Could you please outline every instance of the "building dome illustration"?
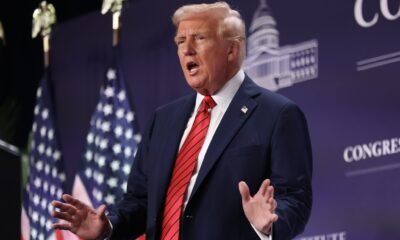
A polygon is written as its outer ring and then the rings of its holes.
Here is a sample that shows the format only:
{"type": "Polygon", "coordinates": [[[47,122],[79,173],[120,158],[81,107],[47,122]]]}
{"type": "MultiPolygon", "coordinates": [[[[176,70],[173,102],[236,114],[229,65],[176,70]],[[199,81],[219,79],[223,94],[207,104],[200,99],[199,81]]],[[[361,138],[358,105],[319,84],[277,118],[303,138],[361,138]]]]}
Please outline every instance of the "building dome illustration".
{"type": "Polygon", "coordinates": [[[276,54],[279,47],[279,33],[276,27],[276,22],[272,14],[271,8],[267,5],[266,0],[260,0],[260,4],[258,8],[254,13],[252,22],[249,29],[248,48],[248,52],[249,56],[260,55],[258,54],[267,53],[276,54]]]}
{"type": "Polygon", "coordinates": [[[258,84],[272,91],[276,91],[282,88],[289,87],[297,83],[317,78],[318,76],[318,40],[312,40],[290,45],[280,46],[279,39],[279,32],[277,29],[277,23],[273,15],[270,7],[265,0],[260,0],[260,4],[254,13],[252,21],[248,30],[247,49],[248,54],[244,63],[244,69],[249,76],[258,84]]]}

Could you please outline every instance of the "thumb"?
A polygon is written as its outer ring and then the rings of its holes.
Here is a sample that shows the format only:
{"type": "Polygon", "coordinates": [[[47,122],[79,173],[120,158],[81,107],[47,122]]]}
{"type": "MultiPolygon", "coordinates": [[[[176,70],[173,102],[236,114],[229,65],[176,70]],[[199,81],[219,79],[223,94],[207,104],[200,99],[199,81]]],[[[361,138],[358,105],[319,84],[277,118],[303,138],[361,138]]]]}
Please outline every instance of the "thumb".
{"type": "Polygon", "coordinates": [[[243,203],[244,202],[248,202],[250,199],[250,194],[248,186],[244,181],[240,181],[242,182],[239,182],[239,191],[241,195],[243,203]]]}
{"type": "Polygon", "coordinates": [[[99,216],[101,216],[105,215],[106,207],[106,205],[104,204],[100,205],[96,210],[96,212],[97,212],[99,216]]]}

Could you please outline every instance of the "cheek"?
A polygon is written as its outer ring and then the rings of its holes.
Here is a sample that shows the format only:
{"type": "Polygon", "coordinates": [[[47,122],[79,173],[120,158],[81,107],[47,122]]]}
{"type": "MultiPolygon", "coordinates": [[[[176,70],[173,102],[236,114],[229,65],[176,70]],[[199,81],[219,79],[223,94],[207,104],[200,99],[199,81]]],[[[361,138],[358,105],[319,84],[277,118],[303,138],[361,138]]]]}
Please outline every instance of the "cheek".
{"type": "Polygon", "coordinates": [[[183,61],[183,55],[179,52],[181,51],[177,51],[177,55],[180,62],[181,64],[183,61]]]}
{"type": "Polygon", "coordinates": [[[178,52],[179,62],[181,66],[182,70],[185,70],[186,66],[185,67],[185,62],[183,57],[181,57],[181,54],[180,56],[178,52]]]}
{"type": "Polygon", "coordinates": [[[210,53],[205,55],[202,60],[203,60],[203,64],[205,65],[207,69],[211,71],[214,70],[218,69],[224,66],[220,65],[222,63],[221,59],[222,59],[221,53],[218,53],[218,51],[213,51],[215,52],[210,52],[210,53]]]}
{"type": "Polygon", "coordinates": [[[209,68],[213,70],[215,72],[219,72],[223,71],[226,67],[227,61],[227,56],[222,53],[218,53],[220,54],[215,54],[215,55],[209,58],[209,68]]]}

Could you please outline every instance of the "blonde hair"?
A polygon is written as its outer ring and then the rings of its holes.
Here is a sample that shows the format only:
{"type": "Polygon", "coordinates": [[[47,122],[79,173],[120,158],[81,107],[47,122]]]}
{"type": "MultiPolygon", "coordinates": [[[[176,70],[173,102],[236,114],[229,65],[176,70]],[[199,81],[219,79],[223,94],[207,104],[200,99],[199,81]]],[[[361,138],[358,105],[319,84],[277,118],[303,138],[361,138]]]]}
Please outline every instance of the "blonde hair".
{"type": "Polygon", "coordinates": [[[174,14],[172,18],[173,23],[177,29],[180,23],[180,22],[184,20],[189,19],[197,15],[204,14],[208,14],[215,18],[219,21],[219,33],[224,39],[236,42],[238,42],[240,47],[239,63],[242,64],[246,54],[246,47],[245,42],[246,38],[245,31],[245,24],[239,12],[230,8],[229,4],[225,2],[216,2],[211,4],[193,4],[185,5],[177,9],[174,14]]]}

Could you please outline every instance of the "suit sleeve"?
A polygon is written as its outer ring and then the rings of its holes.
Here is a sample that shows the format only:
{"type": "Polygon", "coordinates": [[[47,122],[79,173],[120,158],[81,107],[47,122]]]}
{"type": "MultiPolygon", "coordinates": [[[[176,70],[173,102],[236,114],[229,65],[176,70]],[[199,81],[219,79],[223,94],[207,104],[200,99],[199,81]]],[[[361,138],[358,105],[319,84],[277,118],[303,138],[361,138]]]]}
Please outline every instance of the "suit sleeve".
{"type": "Polygon", "coordinates": [[[292,239],[297,235],[302,232],[309,218],[312,204],[312,189],[311,185],[312,175],[312,154],[310,141],[307,124],[305,117],[301,110],[294,103],[287,103],[281,110],[275,123],[271,142],[272,146],[271,151],[271,181],[275,190],[275,198],[277,202],[277,207],[276,212],[279,218],[277,222],[273,224],[273,240],[287,240],[292,239]]]}
{"type": "Polygon", "coordinates": [[[146,161],[146,157],[148,153],[150,140],[155,119],[154,115],[143,136],[142,141],[139,146],[128,180],[127,192],[119,203],[110,211],[109,218],[112,224],[113,228],[112,234],[110,240],[119,239],[127,239],[131,240],[143,234],[146,228],[147,204],[147,178],[148,164],[146,161]]]}

